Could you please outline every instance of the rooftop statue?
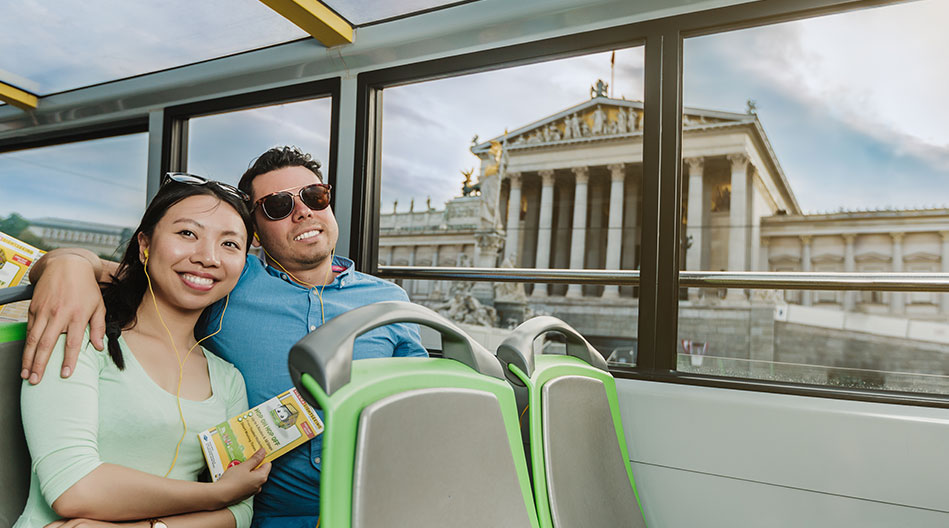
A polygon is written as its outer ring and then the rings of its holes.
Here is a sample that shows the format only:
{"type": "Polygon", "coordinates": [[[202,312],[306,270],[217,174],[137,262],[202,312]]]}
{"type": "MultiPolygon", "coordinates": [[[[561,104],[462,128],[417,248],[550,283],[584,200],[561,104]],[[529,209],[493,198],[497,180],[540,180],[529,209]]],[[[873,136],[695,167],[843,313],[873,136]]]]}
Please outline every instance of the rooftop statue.
{"type": "Polygon", "coordinates": [[[596,82],[596,84],[591,87],[591,98],[604,97],[604,98],[608,97],[608,84],[601,79],[596,82]]]}

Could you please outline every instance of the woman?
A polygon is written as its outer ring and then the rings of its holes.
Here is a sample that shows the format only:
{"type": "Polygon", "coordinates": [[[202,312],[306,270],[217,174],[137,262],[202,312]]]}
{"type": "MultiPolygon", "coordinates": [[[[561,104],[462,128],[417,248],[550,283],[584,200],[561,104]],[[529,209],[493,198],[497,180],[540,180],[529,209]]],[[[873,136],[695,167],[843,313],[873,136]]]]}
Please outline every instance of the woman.
{"type": "MultiPolygon", "coordinates": [[[[170,173],[147,209],[110,284],[105,285],[107,353],[97,351],[86,339],[74,374],[67,379],[49,375],[36,386],[24,382],[21,392],[21,408],[26,436],[33,461],[30,493],[25,510],[14,527],[114,526],[118,524],[153,528],[250,526],[252,497],[266,480],[270,465],[257,466],[263,459],[263,451],[227,472],[215,483],[196,482],[205,465],[196,434],[248,409],[243,378],[235,368],[197,345],[193,327],[204,309],[230,292],[241,274],[252,228],[243,193],[233,187],[190,175],[170,173]]],[[[62,363],[65,340],[61,337],[50,360],[57,367],[62,363]]]]}

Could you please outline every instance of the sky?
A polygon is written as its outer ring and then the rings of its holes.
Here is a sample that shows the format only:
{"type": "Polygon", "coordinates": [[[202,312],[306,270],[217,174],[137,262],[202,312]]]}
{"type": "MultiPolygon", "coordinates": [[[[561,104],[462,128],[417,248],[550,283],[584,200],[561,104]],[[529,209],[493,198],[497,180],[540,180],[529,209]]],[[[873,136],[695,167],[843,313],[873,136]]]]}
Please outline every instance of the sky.
{"type": "MultiPolygon", "coordinates": [[[[684,105],[744,113],[747,99],[756,100],[758,116],[801,207],[808,212],[865,209],[933,207],[949,204],[949,108],[942,95],[949,92],[949,68],[943,67],[949,36],[940,26],[949,18],[949,1],[923,1],[690,39],[685,42],[684,105]]],[[[436,209],[461,192],[462,171],[479,166],[469,149],[476,134],[483,141],[586,101],[597,78],[610,83],[610,52],[385,89],[383,96],[382,209],[388,213],[397,199],[399,211],[406,211],[414,198],[417,210],[428,197],[436,209]]],[[[28,218],[59,217],[134,226],[144,206],[146,139],[144,134],[0,154],[0,216],[19,212],[28,218]]],[[[324,99],[193,119],[189,135],[189,171],[234,182],[256,155],[273,145],[297,144],[325,162],[328,152],[330,101],[324,99]]],[[[643,56],[641,47],[617,51],[613,97],[642,100],[643,56]]],[[[29,77],[35,73],[24,71],[4,53],[0,68],[29,77]]],[[[32,0],[16,8],[42,10],[42,3],[32,0]]],[[[159,47],[152,55],[167,58],[170,44],[159,47]]],[[[56,79],[39,77],[44,84],[55,84],[56,79]]],[[[147,46],[137,52],[148,58],[147,46]]]]}

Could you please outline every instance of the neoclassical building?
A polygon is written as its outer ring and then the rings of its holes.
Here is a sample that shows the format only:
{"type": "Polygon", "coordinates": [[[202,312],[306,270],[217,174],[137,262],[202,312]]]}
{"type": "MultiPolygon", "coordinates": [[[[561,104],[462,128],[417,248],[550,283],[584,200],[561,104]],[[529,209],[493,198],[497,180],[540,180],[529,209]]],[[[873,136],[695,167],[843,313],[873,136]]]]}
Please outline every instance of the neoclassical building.
{"type": "Polygon", "coordinates": [[[125,227],[89,222],[56,218],[41,218],[29,221],[28,231],[52,247],[79,247],[87,249],[99,255],[114,259],[118,259],[122,256],[115,251],[132,236],[134,229],[125,227]]]}
{"type": "MultiPolygon", "coordinates": [[[[445,209],[384,213],[381,218],[380,263],[399,265],[462,265],[584,269],[638,269],[642,167],[642,102],[608,98],[601,88],[587,101],[502,135],[473,145],[470,150],[481,159],[477,186],[466,185],[467,193],[447,203],[445,209]]],[[[680,261],[686,270],[949,272],[949,210],[888,210],[804,215],[757,115],[684,108],[682,141],[684,202],[680,261]]],[[[922,293],[786,291],[783,299],[794,304],[925,319],[945,319],[949,314],[949,295],[922,293]]],[[[635,300],[635,288],[611,286],[527,285],[532,302],[551,304],[560,299],[635,300]]],[[[722,300],[720,291],[693,289],[685,302],[694,304],[748,301],[748,292],[730,289],[722,300]]],[[[410,294],[425,296],[436,290],[432,284],[410,284],[410,294]]]]}

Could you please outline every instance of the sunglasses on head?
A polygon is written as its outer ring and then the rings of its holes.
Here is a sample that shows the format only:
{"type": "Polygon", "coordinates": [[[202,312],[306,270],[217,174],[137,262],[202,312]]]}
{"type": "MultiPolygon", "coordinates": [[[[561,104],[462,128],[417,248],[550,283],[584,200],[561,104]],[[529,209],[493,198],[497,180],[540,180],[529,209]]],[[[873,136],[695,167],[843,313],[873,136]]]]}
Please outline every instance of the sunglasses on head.
{"type": "Polygon", "coordinates": [[[303,187],[297,192],[281,191],[269,194],[257,200],[254,204],[254,209],[259,207],[268,220],[280,220],[289,216],[294,208],[294,196],[298,196],[303,204],[313,211],[320,211],[329,206],[331,195],[331,185],[319,183],[303,187]]]}
{"type": "Polygon", "coordinates": [[[231,185],[192,174],[180,172],[167,172],[164,177],[161,184],[163,185],[172,181],[178,183],[193,185],[213,185],[222,191],[235,197],[245,202],[250,202],[250,197],[246,193],[231,185]]]}

